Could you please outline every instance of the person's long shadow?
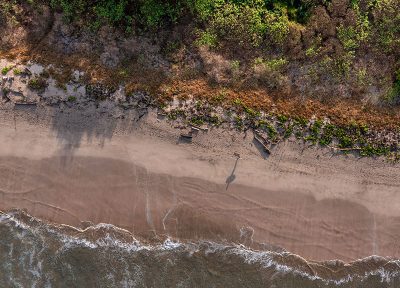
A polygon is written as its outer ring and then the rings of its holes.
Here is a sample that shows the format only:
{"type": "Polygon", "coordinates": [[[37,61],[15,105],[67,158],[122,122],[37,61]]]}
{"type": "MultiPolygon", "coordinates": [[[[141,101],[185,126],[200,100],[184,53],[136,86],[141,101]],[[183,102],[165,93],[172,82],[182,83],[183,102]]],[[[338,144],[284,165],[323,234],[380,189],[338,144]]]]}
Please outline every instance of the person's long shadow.
{"type": "Polygon", "coordinates": [[[238,160],[241,158],[239,157],[238,156],[235,162],[235,164],[231,173],[227,178],[226,181],[226,190],[228,190],[230,184],[236,179],[236,175],[234,174],[237,166],[238,160]]]}

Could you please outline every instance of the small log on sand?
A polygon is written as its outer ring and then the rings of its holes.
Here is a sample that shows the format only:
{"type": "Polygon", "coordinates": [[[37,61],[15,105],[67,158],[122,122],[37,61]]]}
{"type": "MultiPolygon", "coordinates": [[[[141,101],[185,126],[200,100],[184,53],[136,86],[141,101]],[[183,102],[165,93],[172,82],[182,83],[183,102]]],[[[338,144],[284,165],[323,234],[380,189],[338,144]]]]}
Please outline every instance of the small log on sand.
{"type": "Polygon", "coordinates": [[[194,136],[190,133],[186,134],[182,133],[181,132],[180,137],[183,138],[191,140],[193,137],[194,136]]]}
{"type": "Polygon", "coordinates": [[[14,107],[17,108],[23,108],[36,107],[37,105],[37,103],[35,102],[16,102],[15,104],[14,102],[14,107]]]}
{"type": "Polygon", "coordinates": [[[257,133],[254,133],[254,138],[264,149],[267,154],[270,155],[271,153],[270,149],[267,147],[266,140],[262,136],[257,133]]]}

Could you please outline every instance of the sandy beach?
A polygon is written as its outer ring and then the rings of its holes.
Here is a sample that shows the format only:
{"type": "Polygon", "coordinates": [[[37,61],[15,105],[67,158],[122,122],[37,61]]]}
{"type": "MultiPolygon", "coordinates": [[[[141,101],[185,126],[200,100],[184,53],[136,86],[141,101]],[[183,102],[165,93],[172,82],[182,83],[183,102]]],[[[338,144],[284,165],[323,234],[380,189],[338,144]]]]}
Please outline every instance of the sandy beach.
{"type": "Polygon", "coordinates": [[[278,145],[266,159],[253,141],[252,132],[242,133],[219,129],[199,133],[191,144],[178,142],[180,130],[157,118],[154,111],[137,122],[126,119],[103,118],[70,108],[62,112],[51,108],[33,111],[1,110],[0,115],[2,126],[0,130],[0,209],[4,211],[14,208],[25,209],[34,216],[53,222],[85,227],[93,223],[110,223],[133,232],[137,236],[149,238],[169,236],[184,240],[205,239],[241,243],[250,247],[289,251],[311,260],[339,259],[349,261],[372,255],[400,257],[399,231],[400,225],[400,166],[381,159],[358,159],[354,156],[335,156],[329,149],[307,148],[291,139],[278,145]],[[239,153],[241,157],[237,158],[233,153],[239,153]]]}

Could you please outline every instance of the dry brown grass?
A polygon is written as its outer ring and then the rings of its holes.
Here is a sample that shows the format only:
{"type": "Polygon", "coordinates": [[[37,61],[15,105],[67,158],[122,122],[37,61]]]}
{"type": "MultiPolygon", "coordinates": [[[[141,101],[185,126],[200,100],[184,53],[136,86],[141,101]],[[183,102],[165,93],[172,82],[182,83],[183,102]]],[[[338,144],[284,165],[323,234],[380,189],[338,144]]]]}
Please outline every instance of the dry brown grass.
{"type": "Polygon", "coordinates": [[[190,97],[215,103],[216,97],[222,106],[230,106],[235,99],[240,99],[243,104],[254,109],[291,116],[300,116],[306,118],[319,117],[317,118],[329,117],[334,124],[362,123],[372,127],[380,128],[399,129],[400,117],[400,109],[395,107],[380,107],[369,104],[362,105],[358,99],[341,99],[322,102],[314,99],[306,99],[289,93],[285,94],[278,92],[268,92],[264,89],[254,87],[250,88],[235,88],[222,85],[216,85],[209,82],[207,77],[198,75],[193,79],[174,78],[168,77],[158,71],[148,70],[135,64],[124,68],[126,72],[122,76],[117,69],[108,69],[101,65],[97,59],[82,55],[73,55],[61,57],[50,49],[32,50],[26,47],[5,51],[0,51],[0,57],[15,58],[21,61],[34,60],[44,64],[52,64],[68,71],[75,69],[86,72],[88,82],[101,82],[116,85],[124,82],[128,91],[145,90],[149,92],[160,101],[167,101],[176,97],[184,99],[190,97]],[[222,101],[218,96],[223,94],[222,101]]]}

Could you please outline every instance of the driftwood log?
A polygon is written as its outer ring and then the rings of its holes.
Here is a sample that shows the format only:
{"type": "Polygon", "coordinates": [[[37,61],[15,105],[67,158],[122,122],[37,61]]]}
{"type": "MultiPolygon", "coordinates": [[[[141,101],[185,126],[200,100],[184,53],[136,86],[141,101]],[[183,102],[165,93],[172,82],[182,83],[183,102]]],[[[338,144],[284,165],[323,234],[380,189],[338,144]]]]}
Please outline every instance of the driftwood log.
{"type": "Polygon", "coordinates": [[[271,154],[271,152],[269,148],[266,143],[267,142],[266,139],[257,133],[255,131],[254,135],[254,139],[264,148],[265,152],[269,155],[271,154]]]}

